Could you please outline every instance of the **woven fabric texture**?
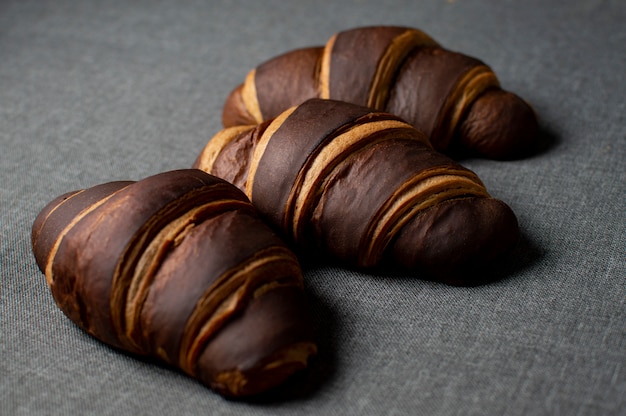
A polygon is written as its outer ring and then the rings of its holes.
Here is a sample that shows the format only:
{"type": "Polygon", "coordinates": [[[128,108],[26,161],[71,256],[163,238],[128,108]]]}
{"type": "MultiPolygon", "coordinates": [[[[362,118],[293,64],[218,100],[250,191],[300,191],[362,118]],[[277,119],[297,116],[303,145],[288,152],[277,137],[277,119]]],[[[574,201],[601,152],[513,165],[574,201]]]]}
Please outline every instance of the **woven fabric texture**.
{"type": "Polygon", "coordinates": [[[399,0],[303,1],[44,1],[0,1],[0,415],[169,415],[176,414],[247,415],[617,415],[626,413],[626,45],[626,3],[618,1],[575,0],[566,2],[528,1],[399,0]],[[30,245],[30,229],[35,217],[47,202],[64,192],[114,180],[139,179],[167,170],[189,167],[207,140],[221,128],[221,109],[226,95],[259,63],[293,48],[323,44],[336,31],[375,23],[419,27],[447,47],[480,58],[496,71],[503,86],[531,102],[540,118],[544,148],[527,159],[501,162],[473,158],[462,162],[481,177],[492,195],[508,203],[517,215],[523,235],[503,278],[493,283],[473,288],[449,287],[410,276],[372,275],[327,265],[305,264],[305,278],[321,350],[309,369],[266,398],[252,402],[228,401],[179,372],[117,352],[82,332],[58,309],[34,260],[30,245]]]}

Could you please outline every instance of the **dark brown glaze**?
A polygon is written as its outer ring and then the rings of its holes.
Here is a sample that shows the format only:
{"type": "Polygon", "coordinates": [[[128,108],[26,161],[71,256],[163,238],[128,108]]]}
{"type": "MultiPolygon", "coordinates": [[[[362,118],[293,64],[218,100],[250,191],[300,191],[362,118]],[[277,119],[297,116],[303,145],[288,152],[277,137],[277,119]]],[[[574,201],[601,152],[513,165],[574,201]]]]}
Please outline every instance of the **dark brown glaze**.
{"type": "MultiPolygon", "coordinates": [[[[413,44],[413,50],[392,55],[396,61],[387,66],[380,66],[380,60],[394,40],[413,29],[393,26],[375,26],[352,29],[335,35],[329,57],[328,97],[361,105],[371,105],[404,118],[431,137],[434,147],[440,151],[458,156],[468,153],[494,159],[509,159],[525,156],[538,140],[539,128],[535,112],[529,104],[513,94],[485,94],[472,105],[472,101],[485,90],[476,87],[463,101],[458,117],[451,117],[450,104],[463,95],[463,83],[456,84],[472,67],[484,66],[494,79],[489,88],[498,89],[496,76],[481,60],[438,47],[434,41],[413,44]],[[385,77],[391,83],[384,82],[372,91],[374,80],[382,73],[386,73],[385,77]],[[387,101],[387,106],[379,105],[387,101]]],[[[310,83],[326,61],[324,48],[307,48],[306,59],[298,50],[294,54],[286,53],[259,66],[263,81],[257,85],[257,98],[264,118],[270,117],[307,98],[322,97],[322,77],[317,77],[318,89],[310,83]],[[316,60],[314,50],[320,55],[316,60]]],[[[247,108],[240,85],[231,93],[224,106],[224,126],[256,123],[247,108]]],[[[477,80],[484,74],[473,73],[467,78],[477,80]]]]}
{"type": "Polygon", "coordinates": [[[500,89],[486,91],[471,106],[466,117],[460,127],[458,133],[461,143],[466,149],[492,159],[510,159],[527,155],[535,144],[535,138],[539,136],[538,120],[532,107],[517,95],[500,89]]]}
{"type": "Polygon", "coordinates": [[[66,227],[78,212],[83,209],[82,205],[73,215],[69,216],[65,221],[55,216],[49,221],[50,214],[60,206],[67,203],[68,200],[75,196],[81,191],[71,191],[57,197],[51,201],[40,211],[32,225],[31,232],[31,247],[37,264],[40,270],[45,273],[46,266],[50,252],[55,241],[55,237],[66,227]],[[53,229],[54,231],[41,233],[45,228],[53,229]]]}
{"type": "Polygon", "coordinates": [[[255,82],[260,109],[264,120],[275,118],[286,109],[303,102],[312,97],[316,97],[318,92],[319,58],[323,52],[323,47],[311,47],[297,50],[281,55],[262,64],[256,68],[255,82]]]}
{"type": "Polygon", "coordinates": [[[92,187],[89,192],[77,191],[69,192],[56,198],[44,207],[38,215],[33,223],[31,239],[33,252],[38,265],[41,271],[45,273],[45,268],[48,261],[48,256],[56,240],[56,238],[85,207],[89,207],[128,185],[132,183],[128,181],[119,181],[102,184],[92,187]]]}
{"type": "Polygon", "coordinates": [[[199,358],[197,370],[200,379],[222,393],[228,395],[230,390],[223,383],[215,381],[221,373],[234,372],[244,374],[249,381],[241,386],[242,393],[246,395],[256,394],[280,384],[295,371],[301,369],[301,364],[296,362],[273,368],[263,368],[277,355],[290,345],[310,342],[313,336],[311,326],[301,324],[311,320],[306,308],[301,305],[307,305],[307,300],[302,291],[289,287],[274,289],[251,300],[243,310],[209,342],[199,358]],[[248,339],[248,343],[237,342],[242,339],[248,339]]]}
{"type": "MultiPolygon", "coordinates": [[[[137,189],[141,186],[143,192],[137,192],[136,201],[147,200],[150,195],[161,195],[152,197],[156,200],[161,199],[162,208],[148,219],[135,235],[118,261],[110,301],[112,319],[118,333],[126,335],[129,329],[135,327],[136,314],[131,318],[131,322],[126,323],[126,305],[133,300],[127,298],[129,288],[143,253],[147,251],[154,238],[168,225],[195,209],[206,204],[205,208],[194,213],[188,220],[185,231],[192,230],[212,217],[228,211],[237,210],[254,212],[246,197],[230,184],[216,177],[202,177],[197,170],[168,172],[164,175],[160,174],[145,179],[136,185],[137,189]],[[163,176],[169,176],[168,180],[164,180],[163,176]]],[[[161,243],[161,252],[176,247],[183,234],[177,234],[174,240],[165,239],[161,243]]],[[[141,345],[142,341],[134,339],[129,345],[141,345]]],[[[162,257],[157,257],[152,260],[160,264],[162,257]]],[[[148,279],[153,276],[147,271],[148,279]]],[[[143,302],[143,297],[137,301],[143,302]]]]}
{"type": "MultiPolygon", "coordinates": [[[[159,358],[194,376],[195,361],[207,342],[220,328],[227,327],[231,318],[255,296],[265,296],[281,287],[289,287],[302,296],[302,276],[296,257],[271,229],[262,222],[244,193],[224,180],[195,169],[161,173],[137,182],[115,182],[60,196],[45,207],[33,224],[32,242],[37,262],[46,273],[55,301],[71,320],[96,338],[114,347],[137,354],[159,358]],[[134,284],[135,288],[130,297],[130,288],[134,284]]],[[[281,344],[288,356],[276,364],[288,374],[307,365],[305,360],[316,351],[310,336],[304,346],[281,344]],[[300,354],[295,361],[289,356],[290,346],[300,354]]],[[[232,342],[245,343],[247,348],[254,349],[257,338],[248,340],[244,337],[232,342]]],[[[304,316],[305,304],[298,302],[294,315],[304,316]]],[[[309,326],[309,321],[299,320],[296,325],[309,326]]],[[[233,344],[223,348],[241,348],[233,344]]],[[[264,361],[271,366],[271,356],[264,361]]],[[[283,324],[267,322],[267,326],[283,324]]]]}
{"type": "Polygon", "coordinates": [[[368,105],[368,97],[371,85],[378,66],[379,60],[393,39],[408,29],[401,27],[379,27],[374,30],[350,30],[338,33],[332,48],[330,67],[329,89],[330,93],[329,98],[364,106],[368,105]]]}
{"type": "Polygon", "coordinates": [[[443,107],[448,97],[452,92],[460,77],[473,68],[484,63],[476,59],[440,48],[427,47],[415,50],[407,59],[399,71],[385,110],[398,115],[429,136],[434,148],[440,151],[446,150],[449,144],[449,138],[443,137],[437,129],[443,107]]]}
{"type": "Polygon", "coordinates": [[[393,244],[392,249],[388,251],[392,263],[402,268],[421,272],[425,278],[435,279],[453,285],[476,285],[489,280],[493,263],[513,248],[519,237],[519,230],[517,220],[510,207],[500,200],[489,198],[462,198],[444,202],[429,209],[417,216],[401,230],[393,244]]]}
{"type": "MultiPolygon", "coordinates": [[[[318,239],[317,246],[324,247],[340,260],[355,267],[377,264],[380,259],[366,259],[367,265],[361,257],[362,245],[368,241],[369,228],[386,203],[403,183],[419,171],[426,171],[437,167],[442,168],[459,166],[451,163],[450,159],[440,153],[434,152],[427,146],[414,140],[410,140],[400,137],[377,143],[352,155],[350,161],[333,172],[326,185],[323,193],[311,218],[311,226],[318,239]]],[[[379,134],[394,136],[394,132],[384,132],[379,134]]]]}
{"type": "MultiPolygon", "coordinates": [[[[56,299],[65,299],[80,309],[76,311],[83,320],[81,325],[90,333],[110,344],[121,347],[113,325],[110,298],[115,295],[113,291],[113,279],[119,262],[124,259],[128,248],[139,238],[143,239],[145,245],[150,239],[150,235],[144,236],[141,229],[150,225],[150,220],[166,224],[172,218],[157,214],[170,203],[215,181],[196,172],[180,171],[166,174],[159,174],[141,181],[141,186],[128,185],[109,198],[106,204],[102,204],[87,214],[70,229],[60,243],[53,262],[52,271],[54,275],[68,276],[65,280],[56,282],[51,288],[56,299]],[[78,299],[88,299],[91,301],[80,304],[73,304],[78,299]]],[[[154,236],[160,227],[154,227],[150,233],[154,236]]],[[[69,306],[62,309],[73,310],[69,306]]]]}
{"type": "Polygon", "coordinates": [[[252,192],[255,205],[273,225],[281,228],[285,226],[287,203],[293,185],[300,170],[310,156],[330,134],[334,133],[340,128],[350,124],[360,117],[370,113],[370,109],[359,106],[347,106],[342,102],[312,99],[299,106],[288,118],[273,135],[259,163],[256,173],[260,180],[254,182],[252,192]]]}
{"type": "MultiPolygon", "coordinates": [[[[267,144],[256,151],[249,166],[258,166],[246,189],[261,215],[300,250],[320,252],[337,260],[344,266],[367,269],[393,265],[407,272],[454,284],[473,284],[478,280],[471,270],[478,264],[486,270],[490,263],[512,249],[518,234],[517,220],[506,204],[491,198],[480,179],[472,172],[431,147],[423,133],[393,115],[334,100],[312,99],[272,121],[277,128],[265,131],[262,141],[267,144]]],[[[220,153],[220,146],[212,147],[210,140],[205,151],[220,153]]]]}
{"type": "Polygon", "coordinates": [[[148,296],[141,311],[143,334],[148,346],[155,355],[160,351],[165,352],[170,363],[177,363],[179,358],[179,347],[190,316],[203,295],[219,283],[218,279],[235,265],[243,264],[260,252],[269,248],[283,245],[274,233],[260,221],[254,213],[239,210],[225,212],[201,223],[186,233],[180,242],[167,254],[153,280],[153,287],[148,296]],[[220,249],[216,250],[216,241],[221,245],[220,249]],[[180,279],[181,274],[186,279],[180,279]]]}

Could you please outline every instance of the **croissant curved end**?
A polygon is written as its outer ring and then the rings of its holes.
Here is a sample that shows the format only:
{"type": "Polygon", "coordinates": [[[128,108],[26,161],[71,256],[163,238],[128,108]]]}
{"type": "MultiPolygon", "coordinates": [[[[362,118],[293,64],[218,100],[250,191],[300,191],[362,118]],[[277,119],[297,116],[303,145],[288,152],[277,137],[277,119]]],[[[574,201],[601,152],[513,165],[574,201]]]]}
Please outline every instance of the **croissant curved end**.
{"type": "Polygon", "coordinates": [[[401,231],[390,252],[393,262],[397,265],[424,273],[425,277],[457,286],[473,286],[492,280],[497,270],[493,263],[505,260],[505,255],[513,250],[519,238],[519,228],[517,218],[509,206],[500,200],[492,198],[463,198],[448,201],[433,207],[419,215],[401,231]]]}
{"type": "Polygon", "coordinates": [[[539,134],[538,122],[535,111],[528,103],[514,93],[498,89],[494,89],[486,92],[477,98],[470,108],[466,117],[459,129],[461,143],[468,149],[476,152],[485,157],[498,160],[503,160],[522,157],[527,154],[537,141],[539,134]]]}
{"type": "Polygon", "coordinates": [[[244,85],[243,83],[230,92],[224,104],[222,115],[222,122],[225,127],[229,127],[243,125],[256,124],[257,122],[255,118],[249,112],[245,104],[242,93],[244,85]]]}

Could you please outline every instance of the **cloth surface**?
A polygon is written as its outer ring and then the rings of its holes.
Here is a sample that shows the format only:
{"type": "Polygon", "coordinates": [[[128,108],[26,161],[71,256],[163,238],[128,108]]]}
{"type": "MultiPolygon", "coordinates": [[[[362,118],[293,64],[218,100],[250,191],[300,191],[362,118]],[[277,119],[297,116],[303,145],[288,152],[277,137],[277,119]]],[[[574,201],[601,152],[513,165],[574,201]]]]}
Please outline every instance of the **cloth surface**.
{"type": "Polygon", "coordinates": [[[209,414],[214,415],[626,415],[626,86],[626,3],[619,0],[523,1],[408,0],[325,2],[317,0],[285,1],[1,1],[0,6],[0,415],[123,415],[209,414]],[[189,167],[208,139],[221,128],[221,110],[225,97],[257,64],[290,49],[322,44],[337,31],[376,23],[419,27],[448,48],[480,58],[494,68],[503,86],[530,101],[539,116],[545,147],[532,157],[506,162],[472,159],[461,162],[481,176],[491,194],[511,205],[518,217],[523,236],[501,280],[474,288],[449,287],[410,276],[372,275],[326,265],[305,264],[306,288],[315,318],[320,350],[309,369],[266,398],[252,402],[228,401],[179,372],[119,353],[80,331],[57,307],[31,254],[30,227],[40,208],[59,194],[113,180],[138,179],[167,170],[189,167]]]}

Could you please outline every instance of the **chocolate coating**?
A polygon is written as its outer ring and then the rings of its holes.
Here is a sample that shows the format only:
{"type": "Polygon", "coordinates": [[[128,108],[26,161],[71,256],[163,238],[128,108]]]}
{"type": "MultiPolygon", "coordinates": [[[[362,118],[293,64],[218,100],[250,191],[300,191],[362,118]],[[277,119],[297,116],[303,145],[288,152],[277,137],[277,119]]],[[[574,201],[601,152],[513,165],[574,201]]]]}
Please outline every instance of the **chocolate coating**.
{"type": "Polygon", "coordinates": [[[31,239],[33,252],[38,265],[41,271],[45,273],[45,268],[48,261],[48,256],[57,237],[84,208],[90,206],[115,192],[132,183],[128,181],[118,181],[95,186],[91,188],[89,192],[74,191],[61,195],[53,200],[44,207],[37,216],[33,224],[31,239]]]}
{"type": "Polygon", "coordinates": [[[539,129],[535,114],[530,105],[512,94],[484,92],[488,90],[500,90],[497,78],[491,69],[478,59],[443,48],[425,34],[411,28],[391,26],[375,26],[358,28],[339,32],[328,41],[325,47],[313,47],[286,53],[265,62],[256,68],[256,95],[254,100],[242,94],[242,86],[237,87],[226,100],[223,112],[224,126],[258,123],[259,113],[264,120],[275,117],[288,108],[302,103],[308,98],[329,98],[371,107],[394,114],[406,120],[430,137],[433,145],[437,150],[451,154],[461,149],[473,154],[496,159],[507,159],[524,156],[537,141],[539,129]]]}
{"type": "MultiPolygon", "coordinates": [[[[307,358],[317,350],[308,330],[311,324],[306,315],[301,271],[296,257],[271,229],[261,221],[244,193],[230,183],[197,169],[189,169],[162,173],[137,182],[114,182],[60,196],[45,207],[35,221],[32,228],[33,250],[38,264],[45,273],[52,293],[58,305],[73,322],[98,339],[118,349],[163,360],[185,372],[212,385],[218,382],[207,377],[208,372],[196,361],[210,339],[229,326],[236,315],[238,324],[253,317],[239,315],[253,299],[269,311],[288,309],[290,314],[285,318],[273,312],[251,337],[243,335],[211,350],[220,355],[219,348],[238,350],[243,343],[248,351],[254,351],[253,358],[238,356],[236,366],[246,368],[250,359],[281,371],[263,373],[267,380],[250,382],[256,393],[277,384],[294,371],[307,367],[307,358]],[[277,337],[271,345],[278,345],[283,355],[267,350],[266,337],[277,337]],[[284,294],[276,298],[274,291],[284,294]],[[267,298],[274,303],[268,306],[267,298]]],[[[251,389],[230,390],[227,385],[223,393],[229,395],[246,395],[251,389]]],[[[237,380],[244,384],[249,383],[244,375],[237,380]]]]}
{"type": "Polygon", "coordinates": [[[393,27],[380,27],[373,30],[350,30],[338,33],[331,53],[329,86],[330,94],[329,98],[364,106],[368,105],[368,94],[378,66],[379,59],[395,37],[403,33],[408,29],[401,27],[393,27]]]}
{"type": "Polygon", "coordinates": [[[427,47],[415,50],[407,59],[400,69],[390,95],[385,111],[398,115],[429,136],[434,148],[440,151],[446,150],[449,145],[450,138],[443,135],[440,128],[442,113],[446,101],[461,77],[470,70],[483,63],[474,58],[440,48],[427,47]]]}
{"type": "MultiPolygon", "coordinates": [[[[345,102],[333,100],[312,99],[270,121],[275,128],[265,130],[258,146],[224,141],[209,142],[205,151],[231,154],[231,146],[246,150],[241,158],[223,158],[220,163],[237,165],[223,171],[234,172],[256,166],[256,172],[248,177],[245,189],[254,204],[271,225],[302,251],[320,251],[349,267],[365,269],[393,265],[407,272],[453,284],[474,284],[478,279],[472,270],[484,268],[513,248],[518,234],[517,220],[507,205],[490,197],[480,179],[471,171],[431,148],[423,134],[395,116],[345,102]]],[[[247,133],[237,136],[237,140],[253,139],[254,134],[247,133]]]]}
{"type": "Polygon", "coordinates": [[[185,326],[198,302],[208,289],[219,284],[218,280],[234,265],[243,264],[263,250],[282,244],[278,237],[255,216],[248,212],[228,211],[199,224],[185,234],[181,241],[170,250],[153,279],[153,287],[146,299],[141,313],[143,336],[155,356],[159,350],[165,353],[170,363],[177,363],[179,356],[180,342],[186,328],[185,326]],[[216,241],[221,245],[220,251],[215,249],[216,241]]]}
{"type": "Polygon", "coordinates": [[[279,227],[285,227],[285,221],[288,198],[297,175],[303,165],[313,152],[323,143],[325,139],[339,128],[350,124],[363,115],[368,114],[371,110],[358,106],[346,106],[343,102],[312,99],[297,108],[272,137],[261,159],[256,173],[263,179],[259,181],[255,181],[252,193],[255,205],[271,223],[279,227]]]}
{"type": "Polygon", "coordinates": [[[345,164],[335,171],[328,181],[311,219],[311,225],[318,240],[316,246],[324,247],[336,257],[353,267],[377,264],[380,258],[366,259],[366,264],[361,257],[364,243],[369,242],[372,223],[385,207],[384,203],[393,197],[394,192],[415,174],[417,170],[424,170],[450,166],[450,160],[443,155],[432,151],[424,144],[400,138],[377,143],[355,154],[349,164],[345,164]]]}
{"type": "Polygon", "coordinates": [[[482,283],[490,278],[489,272],[496,260],[512,249],[519,237],[518,221],[511,209],[504,202],[491,198],[462,198],[447,201],[432,207],[416,217],[400,231],[390,251],[392,262],[406,269],[412,269],[422,273],[424,277],[446,282],[453,285],[473,285],[482,283]]]}
{"type": "MultiPolygon", "coordinates": [[[[77,315],[81,317],[81,325],[91,334],[109,344],[122,347],[113,323],[110,298],[114,295],[114,281],[116,269],[123,267],[127,250],[143,236],[143,229],[149,233],[144,239],[146,243],[155,235],[159,228],[159,223],[164,225],[172,219],[168,215],[176,215],[174,211],[168,210],[168,204],[179,199],[190,204],[188,197],[205,186],[214,184],[219,181],[197,171],[174,171],[144,179],[138,187],[136,183],[127,186],[115,193],[103,204],[91,211],[69,229],[58,246],[55,258],[51,259],[53,276],[64,276],[64,279],[55,279],[51,289],[56,300],[68,306],[60,306],[66,311],[72,311],[70,318],[77,315]],[[157,226],[149,227],[151,221],[155,221],[157,226]],[[90,300],[77,303],[77,299],[90,300]]],[[[172,208],[186,208],[184,203],[172,208]]]]}
{"type": "Polygon", "coordinates": [[[318,59],[323,49],[322,47],[314,47],[310,48],[300,49],[279,56],[264,63],[256,68],[255,81],[259,103],[264,120],[275,118],[286,109],[294,105],[316,96],[318,89],[317,85],[319,72],[318,59]]]}
{"type": "Polygon", "coordinates": [[[534,145],[539,134],[539,129],[536,115],[532,107],[517,95],[498,89],[487,91],[476,100],[470,108],[468,113],[458,132],[462,144],[465,148],[491,159],[510,159],[526,155],[534,145]]]}
{"type": "Polygon", "coordinates": [[[242,311],[209,342],[199,358],[197,371],[200,379],[224,394],[230,395],[234,388],[223,382],[216,382],[220,374],[233,372],[245,375],[247,381],[237,388],[242,389],[238,393],[248,395],[256,394],[280,384],[295,371],[302,368],[302,363],[295,361],[287,361],[273,368],[264,368],[273,357],[290,345],[310,342],[313,335],[310,326],[301,325],[311,319],[303,305],[308,304],[303,292],[289,287],[273,289],[262,296],[252,299],[242,311]]]}
{"type": "MultiPolygon", "coordinates": [[[[253,152],[265,129],[269,123],[269,121],[255,126],[251,126],[248,130],[239,134],[231,141],[228,144],[215,160],[212,169],[213,174],[226,180],[234,185],[241,190],[245,189],[249,169],[253,152]]],[[[200,159],[194,163],[193,167],[201,169],[200,159]]]]}

